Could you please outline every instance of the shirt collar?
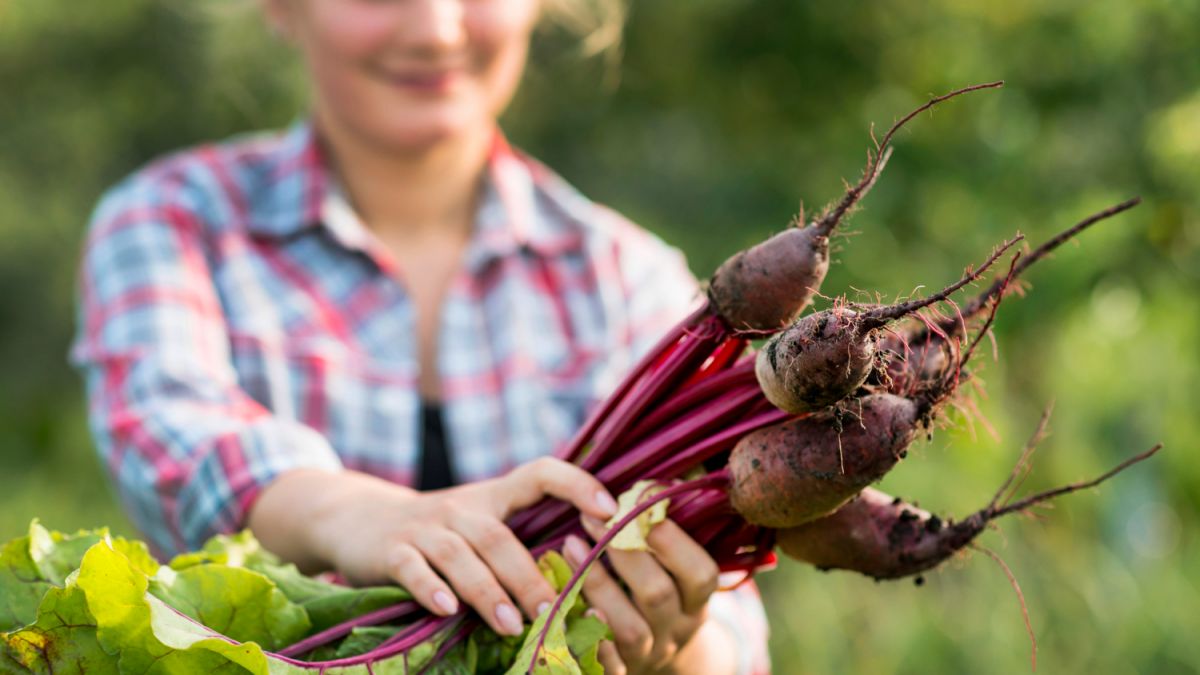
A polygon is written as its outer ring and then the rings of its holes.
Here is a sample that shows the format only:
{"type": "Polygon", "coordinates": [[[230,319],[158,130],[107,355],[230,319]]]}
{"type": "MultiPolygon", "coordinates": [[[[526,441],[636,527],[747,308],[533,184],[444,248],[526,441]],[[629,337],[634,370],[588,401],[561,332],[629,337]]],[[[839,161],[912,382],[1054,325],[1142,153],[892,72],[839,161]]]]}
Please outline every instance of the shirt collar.
{"type": "Polygon", "coordinates": [[[248,219],[248,228],[257,235],[284,238],[322,223],[323,206],[330,189],[330,178],[324,153],[309,122],[302,119],[291,125],[269,151],[265,170],[262,175],[263,184],[256,187],[256,194],[250,195],[251,206],[248,219]]]}
{"type": "MultiPolygon", "coordinates": [[[[577,248],[582,240],[581,223],[587,220],[579,210],[590,205],[548,169],[512,148],[498,128],[490,152],[476,215],[472,249],[484,257],[503,256],[526,250],[547,256],[558,255],[577,248]]],[[[347,220],[330,212],[330,205],[346,202],[336,199],[337,188],[319,139],[309,120],[300,120],[287,129],[273,150],[260,199],[253,201],[248,226],[255,234],[283,238],[310,228],[347,220]]]]}

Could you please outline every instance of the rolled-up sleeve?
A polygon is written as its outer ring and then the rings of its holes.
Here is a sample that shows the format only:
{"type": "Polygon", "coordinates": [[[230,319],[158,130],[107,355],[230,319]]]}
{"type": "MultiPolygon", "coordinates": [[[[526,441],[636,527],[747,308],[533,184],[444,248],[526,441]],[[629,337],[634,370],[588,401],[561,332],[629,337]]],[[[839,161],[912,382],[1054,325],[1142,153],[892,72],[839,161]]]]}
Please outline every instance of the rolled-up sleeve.
{"type": "Polygon", "coordinates": [[[78,329],[70,359],[83,372],[87,385],[89,422],[99,452],[132,518],[159,553],[166,555],[197,547],[212,534],[244,527],[248,510],[259,492],[279,474],[298,467],[340,468],[339,459],[323,435],[299,422],[274,415],[240,389],[230,359],[226,324],[206,255],[208,236],[186,186],[166,180],[133,179],[108,192],[91,219],[79,277],[78,329]]]}

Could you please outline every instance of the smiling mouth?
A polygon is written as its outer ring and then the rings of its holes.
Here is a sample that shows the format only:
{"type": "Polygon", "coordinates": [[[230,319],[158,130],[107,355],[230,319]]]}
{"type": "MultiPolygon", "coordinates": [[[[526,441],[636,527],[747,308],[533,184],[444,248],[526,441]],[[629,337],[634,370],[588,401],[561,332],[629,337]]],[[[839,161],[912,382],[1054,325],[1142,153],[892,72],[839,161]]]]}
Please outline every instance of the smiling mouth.
{"type": "Polygon", "coordinates": [[[446,70],[398,72],[385,73],[385,77],[393,85],[408,92],[425,95],[441,95],[449,93],[456,89],[465,76],[461,69],[444,69],[446,70]]]}

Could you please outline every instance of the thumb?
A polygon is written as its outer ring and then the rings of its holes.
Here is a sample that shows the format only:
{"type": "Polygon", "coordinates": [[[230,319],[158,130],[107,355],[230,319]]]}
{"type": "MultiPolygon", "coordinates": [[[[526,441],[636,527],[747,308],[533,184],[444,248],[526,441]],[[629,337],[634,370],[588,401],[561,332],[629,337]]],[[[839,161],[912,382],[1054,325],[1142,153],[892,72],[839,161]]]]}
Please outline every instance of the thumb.
{"type": "Polygon", "coordinates": [[[536,504],[545,496],[555,497],[569,503],[586,515],[605,520],[617,512],[617,502],[599,480],[585,470],[562,460],[546,457],[523,465],[497,480],[494,485],[493,507],[503,511],[498,516],[504,520],[517,511],[536,504]]]}

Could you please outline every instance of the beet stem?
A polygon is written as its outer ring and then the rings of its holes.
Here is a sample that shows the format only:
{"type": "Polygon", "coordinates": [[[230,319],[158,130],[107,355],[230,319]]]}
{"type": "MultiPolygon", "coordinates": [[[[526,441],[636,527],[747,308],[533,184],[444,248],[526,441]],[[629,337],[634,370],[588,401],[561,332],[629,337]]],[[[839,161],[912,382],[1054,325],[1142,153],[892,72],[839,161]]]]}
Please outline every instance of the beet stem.
{"type": "Polygon", "coordinates": [[[354,628],[379,625],[386,622],[403,618],[415,612],[420,611],[421,607],[414,601],[406,601],[376,610],[333,626],[289,646],[276,653],[280,655],[289,657],[298,656],[350,634],[354,628]]]}
{"type": "Polygon", "coordinates": [[[570,443],[557,453],[559,457],[567,461],[575,461],[582,450],[601,424],[647,370],[691,328],[701,322],[711,311],[710,303],[706,302],[702,306],[675,326],[649,351],[642,358],[620,383],[614,391],[586,422],[570,443]]]}
{"type": "Polygon", "coordinates": [[[611,451],[619,445],[623,434],[629,430],[633,422],[645,412],[646,407],[664,394],[670,387],[691,374],[697,366],[713,354],[726,338],[724,329],[718,326],[718,320],[714,317],[707,327],[711,331],[695,335],[687,335],[666,360],[654,370],[639,384],[627,393],[595,433],[592,449],[578,465],[592,472],[610,458],[611,451]]]}
{"type": "MultiPolygon", "coordinates": [[[[733,443],[746,432],[747,421],[715,433],[714,429],[728,420],[745,418],[763,398],[760,389],[747,387],[719,402],[691,412],[676,420],[653,436],[627,450],[593,473],[607,488],[615,492],[620,492],[632,485],[636,478],[645,477],[659,479],[677,477],[673,475],[663,475],[661,467],[656,468],[655,463],[666,462],[667,467],[680,466],[676,460],[682,457],[687,463],[680,471],[689,469],[703,461],[704,457],[693,458],[692,449],[708,445],[716,448],[709,455],[719,452],[721,443],[733,443]]],[[[518,523],[515,518],[513,529],[521,541],[529,541],[549,533],[558,534],[561,527],[568,522],[575,508],[561,500],[547,500],[544,506],[536,506],[526,511],[529,515],[518,523]]]]}
{"type": "Polygon", "coordinates": [[[636,426],[629,434],[629,442],[638,442],[654,431],[671,422],[685,412],[718,396],[728,396],[746,386],[758,388],[757,380],[754,371],[754,359],[751,358],[726,370],[684,388],[666,400],[640,422],[636,426]]]}

